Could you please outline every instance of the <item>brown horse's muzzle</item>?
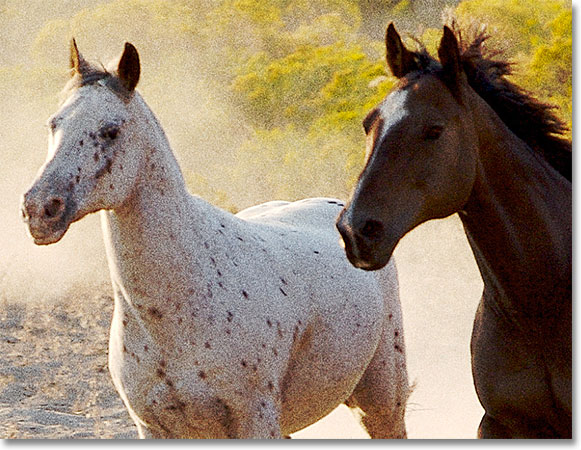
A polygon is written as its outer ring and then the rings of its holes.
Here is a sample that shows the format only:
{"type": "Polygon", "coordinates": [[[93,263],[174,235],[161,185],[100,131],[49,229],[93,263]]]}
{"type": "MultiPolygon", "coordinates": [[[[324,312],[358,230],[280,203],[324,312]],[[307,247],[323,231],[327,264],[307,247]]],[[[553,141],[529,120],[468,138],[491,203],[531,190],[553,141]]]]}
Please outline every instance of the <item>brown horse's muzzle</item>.
{"type": "Polygon", "coordinates": [[[359,224],[353,224],[352,220],[348,220],[347,210],[343,209],[337,221],[336,226],[343,240],[346,254],[351,264],[358,268],[365,270],[377,270],[382,268],[386,265],[393,249],[386,253],[383,245],[385,242],[385,227],[381,221],[373,219],[368,219],[359,224]]]}

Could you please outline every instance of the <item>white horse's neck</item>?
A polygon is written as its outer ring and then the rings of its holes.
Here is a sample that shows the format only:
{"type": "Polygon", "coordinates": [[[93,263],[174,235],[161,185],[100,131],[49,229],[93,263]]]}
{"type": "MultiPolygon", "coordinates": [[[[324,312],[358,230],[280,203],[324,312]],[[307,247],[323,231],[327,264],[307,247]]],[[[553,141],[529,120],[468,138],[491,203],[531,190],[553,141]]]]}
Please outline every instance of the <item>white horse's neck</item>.
{"type": "MultiPolygon", "coordinates": [[[[143,155],[139,176],[130,195],[119,208],[103,212],[102,221],[105,242],[112,280],[116,289],[137,292],[143,303],[152,302],[153,306],[159,301],[162,292],[167,297],[180,298],[191,297],[192,281],[197,279],[200,285],[204,279],[204,264],[210,245],[216,246],[216,230],[222,224],[234,222],[233,216],[188,193],[183,176],[160,124],[138,93],[130,105],[137,123],[131,124],[141,131],[134,140],[136,148],[130,150],[143,155]]],[[[133,297],[123,291],[125,299],[133,297]]]]}

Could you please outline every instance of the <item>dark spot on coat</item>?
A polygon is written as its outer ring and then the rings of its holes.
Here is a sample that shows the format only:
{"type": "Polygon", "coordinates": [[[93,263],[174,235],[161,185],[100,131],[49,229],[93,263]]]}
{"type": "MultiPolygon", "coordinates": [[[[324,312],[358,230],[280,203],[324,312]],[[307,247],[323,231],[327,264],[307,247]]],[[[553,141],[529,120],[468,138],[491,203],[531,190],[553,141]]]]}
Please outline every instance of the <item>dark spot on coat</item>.
{"type": "Polygon", "coordinates": [[[276,356],[278,356],[278,351],[277,349],[273,347],[273,354],[276,356]]]}
{"type": "Polygon", "coordinates": [[[246,368],[247,366],[247,362],[244,360],[242,360],[241,363],[242,367],[246,368]]]}
{"type": "Polygon", "coordinates": [[[388,316],[389,319],[392,319],[393,317],[392,313],[391,315],[390,313],[388,316]]]}
{"type": "Polygon", "coordinates": [[[401,353],[402,353],[402,350],[400,346],[396,344],[394,347],[395,350],[401,353]]]}
{"type": "Polygon", "coordinates": [[[286,280],[282,278],[280,279],[283,284],[285,285],[288,283],[285,281],[286,280]]]}
{"type": "Polygon", "coordinates": [[[320,252],[315,250],[313,251],[315,254],[319,254],[320,252]]]}
{"type": "Polygon", "coordinates": [[[147,352],[149,348],[148,345],[144,345],[144,351],[146,351],[147,352]]]}
{"type": "Polygon", "coordinates": [[[245,298],[248,299],[249,297],[248,293],[244,290],[243,289],[242,293],[245,298]]]}
{"type": "Polygon", "coordinates": [[[204,245],[206,249],[209,249],[209,245],[206,241],[204,244],[204,245]]]}
{"type": "Polygon", "coordinates": [[[207,376],[205,372],[203,371],[199,371],[198,374],[199,378],[204,379],[206,379],[207,376]]]}
{"type": "Polygon", "coordinates": [[[128,352],[126,345],[123,345],[123,352],[126,353],[128,352]]]}
{"type": "Polygon", "coordinates": [[[122,322],[123,326],[127,326],[128,324],[128,323],[127,319],[123,319],[122,322]]]}
{"type": "Polygon", "coordinates": [[[237,237],[238,240],[242,242],[244,242],[244,241],[241,237],[237,237]]]}
{"type": "Polygon", "coordinates": [[[221,271],[219,270],[217,270],[217,275],[221,277],[222,275],[221,271]]]}
{"type": "Polygon", "coordinates": [[[399,332],[397,330],[394,332],[394,336],[397,337],[399,336],[399,332]]]}
{"type": "Polygon", "coordinates": [[[274,387],[274,385],[270,380],[267,384],[267,386],[269,390],[269,391],[273,391],[274,387]]]}
{"type": "Polygon", "coordinates": [[[164,316],[163,315],[159,310],[158,308],[154,307],[150,307],[146,310],[149,314],[151,316],[156,319],[160,319],[164,316]]]}
{"type": "Polygon", "coordinates": [[[160,366],[163,368],[166,367],[166,362],[163,358],[160,362],[160,366]]]}
{"type": "Polygon", "coordinates": [[[284,296],[287,296],[287,293],[281,288],[279,288],[279,289],[284,296]]]}
{"type": "Polygon", "coordinates": [[[269,327],[272,327],[272,323],[269,318],[268,320],[267,318],[266,322],[269,327]]]}
{"type": "Polygon", "coordinates": [[[159,378],[162,378],[166,376],[165,371],[161,368],[157,368],[156,373],[159,378]]]}
{"type": "Polygon", "coordinates": [[[232,322],[233,318],[233,314],[229,311],[227,311],[227,320],[228,322],[232,322]]]}
{"type": "Polygon", "coordinates": [[[81,141],[80,139],[79,144],[81,147],[84,145],[84,141],[82,140],[81,141]]]}
{"type": "Polygon", "coordinates": [[[173,387],[174,385],[172,381],[168,379],[166,379],[166,383],[169,387],[173,387]]]}
{"type": "Polygon", "coordinates": [[[93,156],[93,158],[95,162],[99,161],[99,155],[96,151],[93,156]]]}
{"type": "Polygon", "coordinates": [[[211,349],[211,346],[209,342],[207,340],[204,345],[205,348],[207,349],[211,349]]]}

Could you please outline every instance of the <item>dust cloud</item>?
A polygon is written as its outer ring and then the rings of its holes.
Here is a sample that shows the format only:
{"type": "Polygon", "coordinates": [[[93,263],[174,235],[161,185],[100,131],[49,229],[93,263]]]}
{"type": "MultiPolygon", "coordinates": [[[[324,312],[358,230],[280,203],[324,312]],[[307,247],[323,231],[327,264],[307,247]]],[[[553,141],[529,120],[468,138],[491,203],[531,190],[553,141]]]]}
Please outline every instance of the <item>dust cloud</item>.
{"type": "MultiPolygon", "coordinates": [[[[0,73],[11,82],[0,85],[0,109],[3,123],[0,131],[0,301],[50,302],[77,290],[110,292],[108,273],[98,217],[93,215],[73,225],[59,244],[37,248],[28,236],[19,214],[20,197],[32,182],[45,157],[47,143],[44,122],[58,108],[59,94],[67,79],[68,41],[73,33],[86,59],[107,62],[118,55],[125,40],[131,41],[141,53],[142,75],[139,89],[160,120],[189,181],[196,181],[194,191],[213,202],[229,194],[226,204],[237,210],[257,202],[247,181],[232,179],[235,149],[240,146],[245,136],[245,121],[230,109],[230,99],[203,76],[201,64],[193,48],[188,59],[174,60],[172,73],[160,73],[155,70],[169,41],[150,42],[133,29],[138,28],[117,18],[100,34],[80,18],[73,29],[66,19],[94,1],[61,1],[51,12],[46,5],[31,1],[4,3],[13,14],[12,21],[0,24],[5,45],[0,53],[0,73]],[[64,32],[48,40],[36,36],[48,19],[55,19],[64,32]],[[40,58],[49,62],[45,71],[28,72],[40,58]],[[22,14],[27,8],[40,14],[22,14]]],[[[395,253],[399,272],[410,380],[416,384],[406,413],[409,438],[473,438],[482,412],[474,391],[470,370],[469,341],[473,318],[482,289],[482,283],[457,216],[423,225],[403,239],[395,253]]],[[[365,437],[343,406],[320,423],[299,433],[295,437],[365,437]]]]}

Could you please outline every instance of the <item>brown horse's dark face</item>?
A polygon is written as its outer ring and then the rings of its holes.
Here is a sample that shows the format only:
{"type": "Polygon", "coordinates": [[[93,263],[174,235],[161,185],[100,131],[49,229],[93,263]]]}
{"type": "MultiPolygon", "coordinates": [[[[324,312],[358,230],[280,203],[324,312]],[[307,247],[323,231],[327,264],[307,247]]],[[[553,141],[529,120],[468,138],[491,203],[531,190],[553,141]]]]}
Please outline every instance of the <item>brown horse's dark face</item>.
{"type": "Polygon", "coordinates": [[[366,119],[364,123],[368,137],[366,164],[349,202],[337,221],[337,226],[343,238],[347,255],[353,265],[366,270],[378,270],[387,263],[398,241],[411,229],[429,219],[445,217],[461,209],[468,199],[475,179],[477,154],[477,140],[468,109],[463,106],[462,96],[469,88],[460,73],[449,74],[455,78],[453,87],[446,82],[447,70],[458,71],[457,67],[446,67],[447,56],[441,56],[447,51],[458,52],[457,48],[443,49],[448,43],[443,40],[440,46],[440,53],[444,70],[439,74],[421,74],[413,70],[413,60],[406,56],[406,51],[398,36],[394,37],[402,47],[395,49],[388,29],[388,61],[393,73],[401,78],[400,83],[366,119]],[[399,67],[408,63],[410,67],[399,67]]]}

